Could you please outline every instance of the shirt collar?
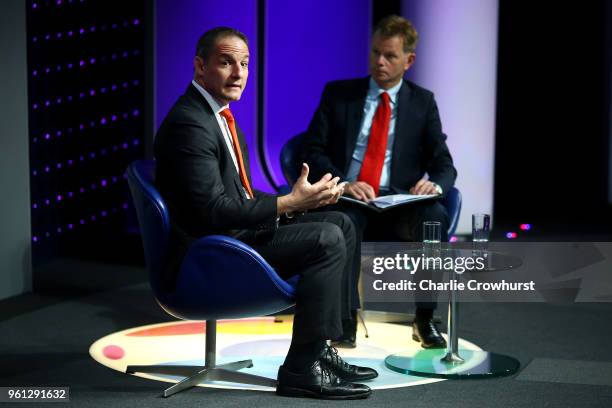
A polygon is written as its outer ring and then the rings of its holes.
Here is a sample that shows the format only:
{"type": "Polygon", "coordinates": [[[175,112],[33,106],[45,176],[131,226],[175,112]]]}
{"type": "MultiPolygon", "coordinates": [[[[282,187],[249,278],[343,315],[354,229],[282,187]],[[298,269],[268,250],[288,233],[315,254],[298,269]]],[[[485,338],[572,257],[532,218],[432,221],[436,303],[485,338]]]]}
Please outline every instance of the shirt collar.
{"type": "Polygon", "coordinates": [[[225,109],[229,107],[229,104],[228,104],[221,106],[219,104],[212,95],[201,86],[194,80],[192,80],[192,84],[203,96],[211,107],[214,113],[218,114],[225,109]]]}
{"type": "Polygon", "coordinates": [[[398,84],[387,90],[381,89],[372,77],[370,77],[369,82],[369,87],[367,95],[368,99],[369,98],[377,99],[380,94],[384,92],[387,92],[390,98],[391,104],[395,104],[397,100],[397,96],[404,80],[401,80],[398,84]]]}

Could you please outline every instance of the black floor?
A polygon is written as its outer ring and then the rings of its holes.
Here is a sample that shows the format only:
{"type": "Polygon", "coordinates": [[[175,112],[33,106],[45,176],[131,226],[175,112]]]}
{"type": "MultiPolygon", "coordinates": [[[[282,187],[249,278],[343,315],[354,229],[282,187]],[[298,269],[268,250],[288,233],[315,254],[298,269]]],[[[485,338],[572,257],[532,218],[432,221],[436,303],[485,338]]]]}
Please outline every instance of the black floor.
{"type": "Polygon", "coordinates": [[[612,407],[612,382],[605,377],[612,366],[612,303],[561,305],[539,304],[462,304],[460,335],[485,349],[514,356],[520,360],[523,368],[543,359],[564,363],[572,359],[578,368],[561,383],[553,371],[531,380],[521,380],[521,375],[501,379],[449,381],[413,387],[376,391],[367,401],[333,402],[280,398],[271,393],[196,388],[167,399],[160,398],[160,392],[166,384],[125,375],[98,364],[88,355],[88,348],[97,339],[112,332],[136,326],[172,320],[159,309],[149,291],[144,268],[130,266],[95,264],[62,259],[37,270],[37,293],[25,295],[0,302],[0,386],[70,386],[72,406],[145,407],[164,406],[265,407],[308,406],[453,407],[612,407]],[[599,370],[579,370],[581,366],[589,367],[589,362],[603,362],[599,370]]]}

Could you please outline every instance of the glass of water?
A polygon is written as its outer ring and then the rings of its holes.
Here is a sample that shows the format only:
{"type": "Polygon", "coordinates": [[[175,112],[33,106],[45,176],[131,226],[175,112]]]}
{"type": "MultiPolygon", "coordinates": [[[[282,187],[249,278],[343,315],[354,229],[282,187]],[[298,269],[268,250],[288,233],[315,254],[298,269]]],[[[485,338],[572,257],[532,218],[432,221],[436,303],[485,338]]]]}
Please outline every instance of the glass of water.
{"type": "Polygon", "coordinates": [[[427,221],[423,223],[423,252],[426,257],[432,257],[439,256],[440,251],[441,247],[441,226],[440,222],[434,221],[427,221]]]}
{"type": "Polygon", "coordinates": [[[477,213],[472,215],[472,238],[474,250],[479,251],[486,251],[488,245],[490,230],[490,215],[488,214],[477,213]]]}

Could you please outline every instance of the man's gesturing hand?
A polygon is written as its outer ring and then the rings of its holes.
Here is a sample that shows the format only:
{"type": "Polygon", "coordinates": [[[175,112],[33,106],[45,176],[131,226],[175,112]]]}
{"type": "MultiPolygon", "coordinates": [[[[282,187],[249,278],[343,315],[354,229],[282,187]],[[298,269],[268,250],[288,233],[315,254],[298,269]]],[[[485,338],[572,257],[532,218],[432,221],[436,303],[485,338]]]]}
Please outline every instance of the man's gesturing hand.
{"type": "Polygon", "coordinates": [[[326,173],[320,180],[313,184],[309,183],[307,179],[309,172],[309,168],[307,164],[303,162],[301,175],[294,185],[292,191],[288,195],[279,197],[277,203],[277,212],[279,215],[287,212],[302,211],[336,203],[344,191],[344,184],[338,185],[339,177],[332,178],[332,174],[326,173]]]}

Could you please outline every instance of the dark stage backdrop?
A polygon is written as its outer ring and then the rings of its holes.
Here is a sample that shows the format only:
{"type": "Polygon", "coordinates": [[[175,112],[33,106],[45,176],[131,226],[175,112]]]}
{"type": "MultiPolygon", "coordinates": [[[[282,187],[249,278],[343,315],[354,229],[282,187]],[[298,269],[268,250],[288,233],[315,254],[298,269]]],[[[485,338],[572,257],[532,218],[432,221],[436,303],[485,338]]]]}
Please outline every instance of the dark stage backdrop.
{"type": "Polygon", "coordinates": [[[610,209],[607,198],[608,174],[609,82],[610,74],[606,59],[610,51],[605,45],[606,19],[606,0],[582,2],[537,2],[502,0],[500,4],[500,17],[495,192],[495,212],[497,219],[509,224],[516,222],[531,222],[543,228],[557,228],[560,233],[569,234],[578,226],[586,230],[609,229],[610,209]]]}
{"type": "Polygon", "coordinates": [[[27,2],[29,131],[33,259],[36,263],[55,256],[78,256],[111,257],[121,251],[123,238],[129,233],[131,204],[123,174],[129,162],[144,155],[145,111],[145,1],[105,2],[89,0],[32,1],[27,2]]]}

